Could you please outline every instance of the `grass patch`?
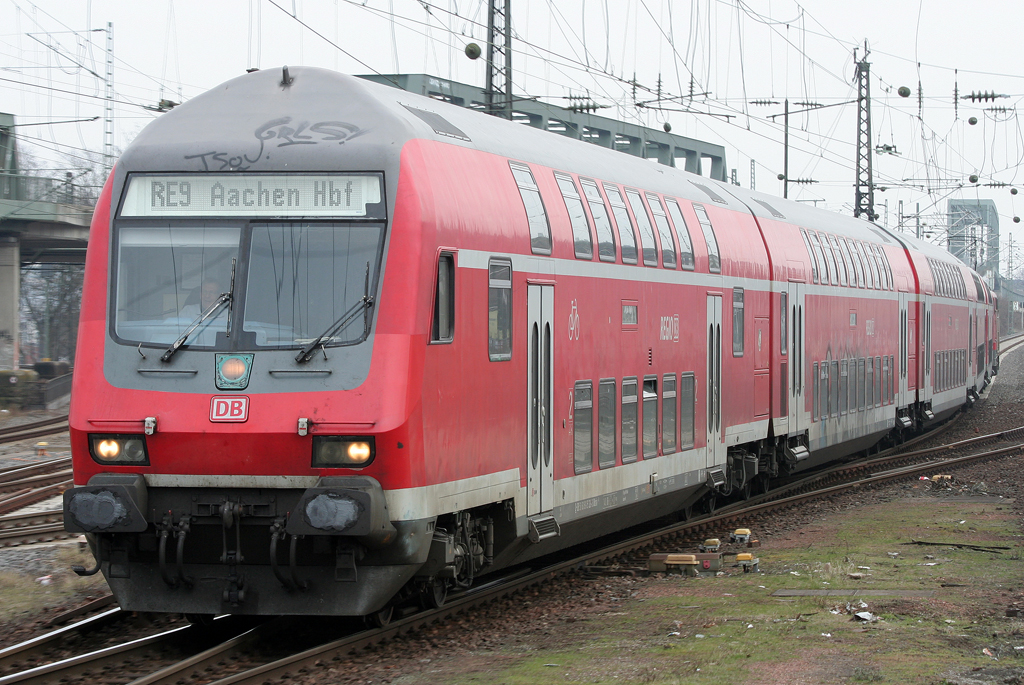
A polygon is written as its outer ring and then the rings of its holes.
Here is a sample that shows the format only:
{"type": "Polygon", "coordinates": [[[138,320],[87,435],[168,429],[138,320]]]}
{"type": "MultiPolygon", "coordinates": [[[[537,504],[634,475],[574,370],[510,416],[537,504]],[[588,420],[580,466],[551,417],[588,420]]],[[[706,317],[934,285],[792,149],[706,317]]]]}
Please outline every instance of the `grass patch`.
{"type": "Polygon", "coordinates": [[[56,550],[51,568],[45,575],[50,577],[45,584],[38,579],[44,576],[8,571],[0,572],[0,596],[3,600],[0,604],[0,622],[15,621],[40,612],[45,608],[58,606],[91,595],[97,596],[110,592],[101,574],[85,578],[78,577],[69,568],[75,564],[91,567],[95,562],[88,550],[82,550],[76,545],[63,545],[56,550]]]}
{"type": "Polygon", "coordinates": [[[457,668],[442,677],[451,685],[473,682],[521,684],[542,682],[639,683],[831,682],[935,683],[949,673],[996,665],[984,648],[1000,659],[999,666],[1023,665],[1024,621],[1004,618],[1005,596],[1020,585],[1022,549],[1018,527],[1010,506],[916,498],[831,514],[796,538],[797,544],[767,544],[759,552],[762,574],[745,574],[734,568],[722,577],[685,578],[674,576],[654,578],[636,584],[640,594],[621,602],[615,610],[554,629],[547,638],[506,642],[487,661],[486,675],[457,668]],[[772,597],[774,590],[785,589],[829,590],[932,590],[931,597],[772,597]],[[914,540],[1010,546],[1002,555],[944,546],[925,546],[901,544],[914,540]],[[867,623],[851,615],[858,611],[869,611],[878,619],[867,623]]]}

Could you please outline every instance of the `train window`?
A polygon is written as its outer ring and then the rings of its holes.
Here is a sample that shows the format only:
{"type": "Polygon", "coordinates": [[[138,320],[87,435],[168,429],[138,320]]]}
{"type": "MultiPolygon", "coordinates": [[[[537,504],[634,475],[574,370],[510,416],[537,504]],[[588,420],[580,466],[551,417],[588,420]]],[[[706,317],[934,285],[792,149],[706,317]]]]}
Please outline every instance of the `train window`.
{"type": "Polygon", "coordinates": [[[864,358],[860,358],[857,362],[857,370],[858,374],[857,383],[858,387],[857,392],[857,404],[858,410],[862,410],[865,408],[866,396],[866,362],[864,358]]]}
{"type": "Polygon", "coordinates": [[[978,302],[985,302],[985,294],[980,280],[977,274],[972,272],[971,274],[976,290],[976,298],[978,302]]]}
{"type": "Polygon", "coordinates": [[[599,383],[598,414],[599,427],[598,432],[598,464],[601,469],[614,466],[616,462],[616,448],[615,444],[616,430],[616,379],[602,379],[599,383]]]}
{"type": "Polygon", "coordinates": [[[720,273],[721,269],[721,262],[718,245],[715,233],[712,225],[705,209],[701,204],[694,203],[693,208],[700,224],[707,247],[709,259],[709,271],[713,273],[720,273]]]}
{"type": "Polygon", "coordinates": [[[662,454],[670,454],[676,452],[676,378],[673,374],[663,376],[662,415],[662,454]]]}
{"type": "Polygon", "coordinates": [[[800,233],[807,250],[812,273],[812,279],[814,283],[819,283],[818,266],[817,260],[811,246],[806,230],[800,227],[800,233]]]}
{"type": "Polygon", "coordinates": [[[623,464],[631,463],[636,461],[638,444],[637,440],[638,418],[637,378],[623,378],[622,389],[621,428],[621,451],[623,464]]]}
{"type": "Polygon", "coordinates": [[[815,257],[818,264],[818,269],[820,276],[820,283],[824,285],[828,285],[829,279],[828,267],[820,242],[817,232],[812,231],[808,231],[814,251],[815,257]]]}
{"type": "Polygon", "coordinates": [[[779,320],[780,330],[780,351],[782,355],[787,355],[788,349],[788,326],[787,322],[788,306],[788,295],[785,291],[780,294],[780,316],[779,320]]]}
{"type": "Polygon", "coordinates": [[[848,360],[841,360],[839,376],[840,381],[839,398],[839,412],[840,416],[845,415],[848,409],[848,360]]]}
{"type": "Polygon", "coordinates": [[[886,272],[890,290],[896,290],[896,287],[891,268],[888,261],[884,248],[879,247],[879,252],[880,260],[885,271],[886,272]]]}
{"type": "Polygon", "coordinates": [[[876,266],[873,260],[869,255],[866,244],[857,242],[857,248],[866,264],[865,271],[869,289],[878,289],[878,276],[876,266]]]}
{"type": "Polygon", "coordinates": [[[823,233],[820,236],[822,250],[826,258],[829,269],[830,281],[832,285],[839,285],[838,271],[838,267],[836,262],[836,258],[828,241],[827,235],[823,233]]]}
{"type": "Polygon", "coordinates": [[[839,368],[839,362],[836,360],[831,362],[829,378],[830,382],[830,416],[835,417],[839,415],[839,403],[841,383],[839,368]]]}
{"type": "Polygon", "coordinates": [[[823,420],[827,419],[829,412],[829,404],[830,400],[829,387],[829,365],[828,361],[823,361],[820,366],[819,389],[819,394],[821,398],[819,407],[820,411],[820,418],[823,420]]]}
{"type": "Polygon", "coordinates": [[[435,301],[432,328],[432,342],[449,342],[453,341],[454,323],[454,305],[455,301],[454,292],[454,256],[449,253],[442,253],[439,258],[435,294],[435,301]]]}
{"type": "Polygon", "coordinates": [[[848,243],[845,238],[839,236],[838,241],[844,259],[848,265],[849,279],[849,285],[852,287],[863,287],[860,276],[858,266],[855,259],[851,256],[848,243]]]}
{"type": "Polygon", "coordinates": [[[639,231],[644,265],[658,267],[658,260],[657,249],[652,226],[641,196],[637,191],[626,190],[626,194],[639,231]]]}
{"type": "Polygon", "coordinates": [[[665,268],[676,269],[676,256],[675,241],[670,228],[664,209],[658,196],[648,192],[647,198],[658,232],[661,244],[662,252],[662,264],[665,268]]]}
{"type": "Polygon", "coordinates": [[[671,198],[666,200],[668,212],[675,227],[680,243],[679,252],[681,269],[694,270],[694,260],[691,239],[688,228],[677,202],[671,198]]]}
{"type": "Polygon", "coordinates": [[[531,235],[531,250],[537,254],[551,254],[551,240],[550,229],[542,198],[531,171],[528,166],[509,161],[510,168],[518,186],[526,212],[531,235]]]}
{"type": "Polygon", "coordinates": [[[580,196],[576,186],[571,177],[559,173],[555,173],[556,182],[562,194],[569,217],[573,235],[574,251],[576,258],[592,260],[593,256],[593,244],[588,219],[580,196]]]}
{"type": "MultiPolygon", "coordinates": [[[[241,231],[239,226],[224,226],[220,220],[216,225],[118,226],[115,236],[117,242],[115,334],[132,342],[169,345],[182,335],[192,322],[230,288],[233,264],[238,262],[241,231]]],[[[217,332],[227,329],[228,307],[222,306],[188,338],[193,347],[213,347],[216,343],[217,332]]],[[[333,317],[319,323],[320,329],[310,332],[309,338],[315,338],[341,312],[332,312],[333,317]]],[[[359,277],[362,284],[364,264],[360,253],[359,277]]],[[[334,295],[328,292],[328,306],[335,303],[334,295]]],[[[346,311],[352,303],[340,303],[346,311]]],[[[372,258],[376,264],[376,250],[372,258]]]]}
{"type": "Polygon", "coordinates": [[[829,243],[836,258],[839,274],[840,285],[844,287],[848,285],[848,274],[849,266],[839,246],[839,244],[835,236],[829,234],[827,236],[829,243]]]}
{"type": "Polygon", "coordinates": [[[866,407],[869,408],[873,407],[875,403],[875,382],[874,375],[875,366],[873,357],[867,357],[866,378],[866,407]]]}
{"type": "Polygon", "coordinates": [[[877,269],[879,273],[880,284],[880,288],[884,290],[889,290],[888,280],[880,255],[880,246],[873,244],[868,244],[869,250],[876,264],[877,269]]]}
{"type": "Polygon", "coordinates": [[[597,235],[599,258],[603,261],[616,261],[616,249],[611,221],[606,206],[595,181],[581,178],[580,183],[591,211],[597,235]]]}
{"type": "Polygon", "coordinates": [[[882,394],[882,404],[885,405],[889,403],[889,394],[890,374],[889,357],[885,355],[882,359],[882,367],[883,379],[881,396],[882,394]]]}
{"type": "Polygon", "coordinates": [[[811,386],[812,400],[812,421],[817,421],[819,417],[820,392],[818,386],[819,367],[818,362],[814,362],[812,369],[812,382],[811,386]]]}
{"type": "Polygon", "coordinates": [[[605,183],[604,188],[617,225],[623,263],[636,264],[638,257],[632,220],[629,215],[618,188],[605,183]]]}
{"type": "Polygon", "coordinates": [[[680,407],[680,449],[692,448],[695,440],[695,394],[696,386],[694,373],[685,373],[681,375],[678,395],[680,407]]]}
{"type": "Polygon", "coordinates": [[[742,288],[733,288],[733,295],[732,320],[732,331],[733,357],[742,357],[744,353],[744,291],[742,288]]]}
{"type": "Polygon", "coordinates": [[[847,387],[850,392],[850,401],[847,402],[847,413],[852,414],[857,411],[857,359],[850,359],[850,370],[849,368],[850,379],[847,383],[847,387]]]}
{"type": "Polygon", "coordinates": [[[510,360],[512,356],[512,263],[506,259],[490,259],[489,265],[488,320],[488,340],[489,360],[494,361],[510,360]]]}
{"type": "Polygon", "coordinates": [[[242,329],[258,346],[277,347],[304,347],[323,334],[326,345],[353,345],[367,335],[370,312],[362,300],[368,281],[370,294],[374,292],[375,276],[383,239],[383,226],[336,223],[296,222],[251,224],[251,230],[242,329]],[[347,328],[337,328],[351,309],[356,315],[347,328]]]}
{"type": "Polygon", "coordinates": [[[875,360],[875,381],[874,398],[876,407],[881,406],[882,384],[882,378],[881,357],[876,355],[875,360]]]}
{"type": "Polygon", "coordinates": [[[859,284],[859,288],[870,288],[869,277],[870,275],[862,254],[859,249],[859,243],[851,238],[848,242],[852,257],[855,263],[855,267],[858,274],[859,284]]]}
{"type": "Polygon", "coordinates": [[[657,402],[658,404],[657,378],[653,376],[645,376],[643,382],[643,405],[642,409],[643,431],[643,454],[644,458],[656,457],[658,453],[657,425],[658,421],[657,402]]]}
{"type": "Polygon", "coordinates": [[[593,408],[592,385],[591,381],[577,381],[574,387],[574,413],[573,417],[574,467],[577,474],[592,471],[593,467],[593,442],[592,438],[593,418],[593,408]]]}

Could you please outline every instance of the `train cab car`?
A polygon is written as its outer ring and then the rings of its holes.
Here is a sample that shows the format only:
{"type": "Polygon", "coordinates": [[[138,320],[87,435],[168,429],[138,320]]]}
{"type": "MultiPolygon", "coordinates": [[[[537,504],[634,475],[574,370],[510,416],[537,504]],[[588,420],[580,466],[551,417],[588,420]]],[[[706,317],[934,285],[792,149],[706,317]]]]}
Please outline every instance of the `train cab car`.
{"type": "Polygon", "coordinates": [[[190,613],[365,615],[384,622],[397,602],[443,603],[449,588],[468,587],[481,575],[644,521],[764,487],[774,475],[844,457],[898,433],[925,406],[949,412],[990,372],[995,331],[990,296],[935,288],[928,261],[953,262],[921,247],[913,259],[905,242],[869,224],[744,190],[609,150],[323,69],[287,68],[246,74],[176,108],[145,128],[117,162],[92,219],[70,419],[75,486],[64,494],[65,527],[86,534],[97,564],[81,574],[102,572],[122,607],[132,610],[190,613]],[[919,327],[937,325],[938,316],[954,323],[930,336],[935,348],[919,346],[919,327]],[[937,363],[951,384],[933,386],[937,363]],[[975,362],[954,356],[975,345],[975,362]]]}

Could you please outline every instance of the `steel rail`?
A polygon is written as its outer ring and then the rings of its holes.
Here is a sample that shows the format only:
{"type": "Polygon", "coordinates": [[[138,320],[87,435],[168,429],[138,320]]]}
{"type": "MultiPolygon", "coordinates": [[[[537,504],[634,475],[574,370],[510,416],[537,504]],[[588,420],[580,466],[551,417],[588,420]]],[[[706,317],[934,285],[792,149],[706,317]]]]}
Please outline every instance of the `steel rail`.
{"type": "Polygon", "coordinates": [[[10,430],[10,432],[0,436],[0,444],[11,443],[55,434],[65,432],[70,428],[66,419],[61,419],[60,425],[55,425],[48,427],[35,427],[35,424],[26,424],[25,426],[13,427],[22,429],[19,431],[10,430]]]}
{"type": "MultiPolygon", "coordinates": [[[[45,683],[56,683],[91,674],[96,675],[104,671],[111,671],[119,665],[134,659],[145,659],[149,652],[168,648],[178,643],[189,645],[197,639],[222,640],[221,634],[235,636],[247,628],[244,621],[228,615],[215,621],[214,626],[184,626],[128,642],[57,661],[0,677],[0,685],[12,685],[16,683],[28,685],[41,685],[45,683]]],[[[82,625],[78,623],[68,629],[82,625]]]]}
{"type": "Polygon", "coordinates": [[[95,629],[123,619],[129,614],[118,608],[114,608],[97,615],[0,650],[0,669],[6,670],[40,657],[49,648],[62,640],[69,635],[95,629]]]}
{"type": "Polygon", "coordinates": [[[63,511],[59,509],[49,510],[29,513],[17,514],[12,514],[0,516],[0,531],[20,528],[32,525],[39,525],[45,523],[55,523],[63,521],[63,511]]]}
{"type": "Polygon", "coordinates": [[[5,436],[29,430],[38,429],[68,421],[68,415],[47,419],[35,422],[21,424],[0,429],[0,436],[5,436]]]}
{"type": "Polygon", "coordinates": [[[72,466],[72,460],[69,456],[60,458],[52,459],[22,466],[21,465],[0,469],[0,483],[4,483],[19,480],[28,477],[67,469],[72,466]]]}
{"type": "Polygon", "coordinates": [[[54,540],[78,537],[79,533],[72,533],[65,531],[63,521],[55,523],[47,523],[0,530],[0,547],[16,546],[25,544],[54,541],[54,540]]]}

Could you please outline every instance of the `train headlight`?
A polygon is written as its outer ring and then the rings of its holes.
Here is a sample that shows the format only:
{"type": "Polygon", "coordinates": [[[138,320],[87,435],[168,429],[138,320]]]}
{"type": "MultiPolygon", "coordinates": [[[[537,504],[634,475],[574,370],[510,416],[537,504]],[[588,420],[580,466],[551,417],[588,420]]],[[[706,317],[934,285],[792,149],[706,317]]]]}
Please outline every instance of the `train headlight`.
{"type": "Polygon", "coordinates": [[[221,390],[243,390],[247,387],[251,372],[254,355],[252,353],[236,354],[219,353],[215,355],[216,387],[221,390]]]}
{"type": "Polygon", "coordinates": [[[371,463],[375,455],[374,437],[338,436],[315,436],[313,440],[313,447],[312,466],[317,467],[337,468],[356,467],[361,467],[371,463]]]}
{"type": "Polygon", "coordinates": [[[144,435],[98,435],[94,434],[89,436],[90,454],[96,463],[105,464],[150,465],[144,435]]]}

